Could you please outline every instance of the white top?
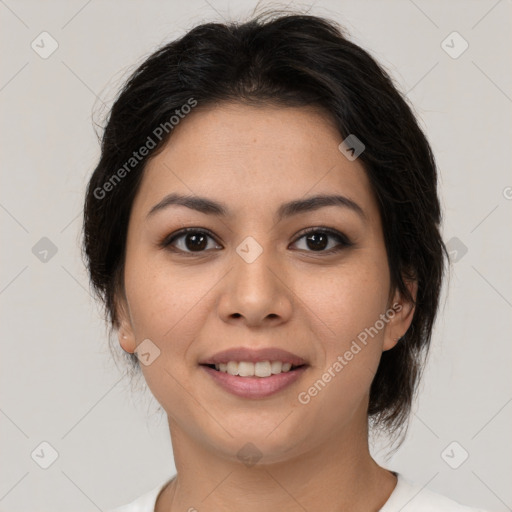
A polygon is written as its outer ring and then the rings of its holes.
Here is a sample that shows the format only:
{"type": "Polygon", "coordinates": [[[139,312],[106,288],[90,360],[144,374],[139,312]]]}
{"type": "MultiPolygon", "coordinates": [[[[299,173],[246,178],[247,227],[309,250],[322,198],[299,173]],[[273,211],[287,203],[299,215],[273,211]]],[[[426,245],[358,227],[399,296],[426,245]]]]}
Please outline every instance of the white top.
{"type": "MultiPolygon", "coordinates": [[[[435,493],[412,482],[406,479],[400,474],[395,472],[397,479],[397,484],[385,505],[381,508],[379,512],[486,512],[486,511],[462,505],[457,502],[442,495],[435,493]]],[[[156,501],[158,496],[169,480],[163,484],[158,486],[129,504],[117,508],[109,512],[154,512],[156,501]]]]}

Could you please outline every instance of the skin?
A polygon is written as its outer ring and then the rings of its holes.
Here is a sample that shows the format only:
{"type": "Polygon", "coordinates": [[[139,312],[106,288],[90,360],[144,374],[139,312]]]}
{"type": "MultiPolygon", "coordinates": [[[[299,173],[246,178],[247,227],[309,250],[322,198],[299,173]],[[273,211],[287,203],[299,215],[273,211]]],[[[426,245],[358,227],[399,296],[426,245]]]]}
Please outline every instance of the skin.
{"type": "MultiPolygon", "coordinates": [[[[410,326],[414,307],[392,289],[380,217],[364,168],[358,160],[350,161],[337,149],[342,138],[326,114],[312,108],[254,107],[231,102],[192,111],[175,129],[163,151],[150,159],[133,205],[128,228],[124,290],[118,295],[119,341],[124,350],[132,353],[142,340],[149,339],[162,351],[152,364],[141,367],[150,390],[167,413],[177,474],[158,497],[156,512],[237,510],[248,512],[344,510],[374,512],[384,505],[396,485],[396,477],[373,460],[368,449],[367,409],[370,386],[383,351],[391,349],[410,326]],[[239,346],[255,348],[279,347],[303,357],[310,366],[300,379],[287,389],[264,399],[243,399],[221,389],[198,363],[218,351],[239,346]],[[372,326],[395,303],[400,309],[369,342],[307,405],[299,403],[298,393],[306,391],[350,346],[359,333],[372,326]],[[335,194],[347,197],[362,207],[364,218],[347,207],[330,206],[299,214],[275,223],[273,216],[282,203],[319,194],[335,194]],[[148,211],[170,192],[205,197],[225,204],[232,214],[221,218],[174,204],[147,218],[148,211]],[[185,235],[174,242],[175,251],[159,246],[159,241],[185,227],[208,229],[215,235],[200,253],[185,235]],[[328,227],[345,234],[354,244],[350,247],[341,246],[330,236],[327,248],[318,250],[301,233],[305,228],[328,227]],[[235,250],[248,235],[254,238],[264,251],[253,263],[247,263],[235,250]],[[236,455],[250,441],[263,456],[249,468],[236,455]],[[341,251],[329,254],[324,253],[335,246],[341,251]]],[[[409,284],[415,298],[416,284],[409,284]]]]}

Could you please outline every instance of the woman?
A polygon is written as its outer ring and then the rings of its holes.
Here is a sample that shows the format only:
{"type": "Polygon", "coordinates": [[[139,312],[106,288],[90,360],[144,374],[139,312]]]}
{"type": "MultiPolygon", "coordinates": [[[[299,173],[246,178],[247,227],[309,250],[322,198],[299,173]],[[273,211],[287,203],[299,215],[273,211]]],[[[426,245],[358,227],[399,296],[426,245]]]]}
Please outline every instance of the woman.
{"type": "Polygon", "coordinates": [[[294,510],[407,511],[475,511],[413,484],[401,475],[377,465],[368,450],[369,431],[386,432],[391,438],[403,435],[430,342],[441,287],[446,251],[439,232],[441,216],[437,192],[437,171],[431,149],[408,106],[388,76],[364,50],[347,40],[335,23],[315,16],[269,13],[242,24],[203,24],[155,52],[130,77],[112,108],[103,138],[101,158],[88,185],[84,214],[84,247],[91,279],[133,370],[142,372],[148,386],[167,414],[178,475],[119,511],[290,511],[294,510]]]}

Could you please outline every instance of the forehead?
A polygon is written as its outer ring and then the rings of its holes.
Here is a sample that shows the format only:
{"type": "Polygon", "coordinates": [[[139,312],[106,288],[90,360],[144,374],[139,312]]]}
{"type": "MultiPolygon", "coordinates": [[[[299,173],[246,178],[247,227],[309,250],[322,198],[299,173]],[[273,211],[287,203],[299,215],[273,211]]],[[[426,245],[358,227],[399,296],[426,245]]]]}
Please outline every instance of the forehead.
{"type": "Polygon", "coordinates": [[[228,204],[233,204],[235,209],[254,213],[259,206],[275,210],[274,204],[310,195],[339,193],[357,202],[367,210],[376,210],[369,181],[363,166],[358,160],[350,161],[337,149],[342,139],[331,118],[320,110],[307,107],[250,106],[236,103],[229,103],[202,109],[198,107],[184,118],[174,129],[163,150],[147,162],[144,175],[136,202],[138,208],[147,210],[169,192],[175,192],[211,197],[228,204]]]}

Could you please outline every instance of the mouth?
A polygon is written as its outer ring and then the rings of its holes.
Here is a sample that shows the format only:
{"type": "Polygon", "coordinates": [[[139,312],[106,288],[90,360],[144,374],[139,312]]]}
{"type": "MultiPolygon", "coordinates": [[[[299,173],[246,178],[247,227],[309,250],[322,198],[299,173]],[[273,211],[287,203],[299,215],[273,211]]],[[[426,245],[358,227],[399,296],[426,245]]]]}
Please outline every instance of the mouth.
{"type": "Polygon", "coordinates": [[[230,361],[226,363],[210,364],[200,364],[215,371],[228,374],[234,377],[238,377],[247,378],[251,377],[262,378],[268,378],[272,376],[295,371],[307,367],[307,364],[294,365],[290,363],[284,363],[280,361],[266,361],[254,363],[250,362],[240,362],[230,361]]]}
{"type": "MultiPolygon", "coordinates": [[[[249,399],[263,399],[282,392],[287,388],[291,388],[292,384],[300,380],[303,374],[307,372],[308,364],[292,365],[287,369],[286,366],[277,373],[272,373],[272,368],[268,361],[264,372],[255,371],[263,376],[256,375],[254,369],[251,374],[251,368],[231,361],[228,363],[210,364],[199,364],[204,371],[220,389],[240,398],[249,399]],[[238,369],[238,374],[231,374],[236,372],[238,369]],[[223,367],[226,366],[225,372],[223,367]]],[[[254,363],[247,363],[254,367],[254,363]]],[[[275,371],[277,372],[277,365],[275,365],[275,371]]]]}
{"type": "Polygon", "coordinates": [[[306,372],[309,366],[308,361],[297,355],[278,347],[254,348],[241,346],[222,351],[199,361],[199,365],[205,372],[221,389],[239,397],[253,399],[261,399],[277,393],[292,385],[306,372]]]}

